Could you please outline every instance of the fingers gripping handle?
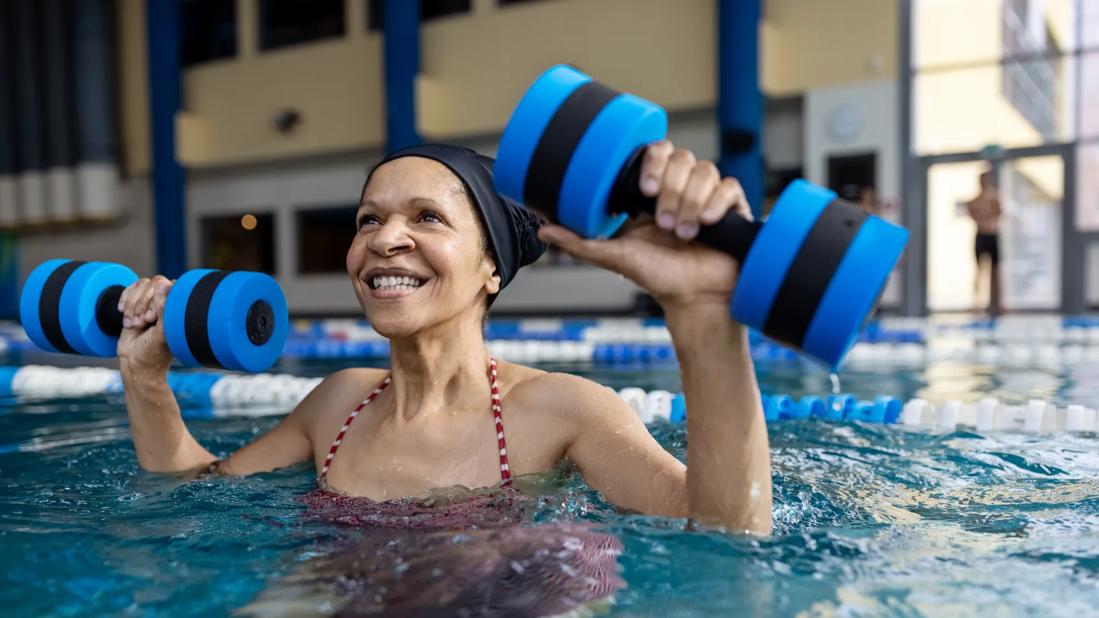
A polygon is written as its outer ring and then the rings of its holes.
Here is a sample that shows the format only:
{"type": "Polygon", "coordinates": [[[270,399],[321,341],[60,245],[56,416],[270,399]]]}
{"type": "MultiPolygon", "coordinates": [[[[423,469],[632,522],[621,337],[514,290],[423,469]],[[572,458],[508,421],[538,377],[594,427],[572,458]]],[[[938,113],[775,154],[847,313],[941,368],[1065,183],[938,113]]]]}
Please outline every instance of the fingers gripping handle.
{"type": "MultiPolygon", "coordinates": [[[[715,224],[701,226],[697,239],[706,245],[729,254],[742,263],[751,247],[762,224],[758,222],[749,220],[732,211],[728,211],[722,219],[715,224]]],[[[616,179],[608,200],[608,210],[612,213],[625,213],[633,217],[643,213],[653,214],[656,208],[656,198],[645,195],[640,189],[640,175],[645,147],[635,150],[616,179]]]]}

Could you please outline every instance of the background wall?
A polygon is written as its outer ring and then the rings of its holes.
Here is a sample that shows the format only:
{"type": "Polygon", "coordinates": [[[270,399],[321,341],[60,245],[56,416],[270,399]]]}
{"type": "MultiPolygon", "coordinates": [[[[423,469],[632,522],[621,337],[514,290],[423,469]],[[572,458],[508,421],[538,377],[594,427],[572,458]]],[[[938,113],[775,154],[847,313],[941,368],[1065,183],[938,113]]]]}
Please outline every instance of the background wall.
{"type": "MultiPolygon", "coordinates": [[[[882,214],[891,221],[900,222],[900,158],[897,86],[896,81],[874,81],[811,89],[806,96],[805,111],[805,175],[808,180],[828,187],[827,164],[830,156],[872,153],[877,155],[876,178],[878,198],[884,209],[882,214]]],[[[897,304],[900,299],[899,277],[893,276],[881,300],[886,307],[897,304]]]]}
{"type": "MultiPolygon", "coordinates": [[[[235,0],[236,56],[194,65],[183,70],[183,110],[177,117],[177,156],[187,168],[187,248],[190,267],[204,267],[202,217],[267,212],[274,214],[275,269],[293,311],[304,313],[353,313],[359,310],[342,274],[298,275],[296,213],[304,209],[355,204],[365,171],[379,158],[385,140],[381,32],[367,30],[367,0],[345,0],[345,35],[273,50],[259,49],[258,0],[235,0]],[[292,132],[282,133],[273,128],[272,117],[286,108],[296,110],[303,120],[292,132]]],[[[716,2],[712,0],[559,0],[500,6],[493,0],[473,0],[471,12],[424,21],[421,26],[421,68],[417,83],[418,128],[426,139],[460,143],[491,154],[515,102],[532,79],[552,63],[572,63],[612,86],[650,98],[671,111],[670,138],[705,159],[717,159],[716,88],[716,2]]],[[[882,194],[896,195],[896,139],[879,128],[894,119],[898,4],[896,0],[766,0],[761,28],[761,83],[768,100],[763,136],[764,157],[771,168],[802,171],[819,182],[826,157],[850,149],[877,148],[882,194]],[[858,103],[868,121],[857,140],[839,143],[818,126],[843,101],[858,103]]],[[[152,269],[151,199],[147,192],[150,163],[145,0],[117,0],[120,141],[123,174],[129,178],[125,224],[21,241],[24,266],[47,256],[58,238],[80,240],[73,250],[85,255],[134,263],[144,274],[152,269]]],[[[539,264],[514,283],[496,305],[497,311],[629,310],[639,290],[627,281],[592,267],[558,260],[554,266],[539,264]]]]}

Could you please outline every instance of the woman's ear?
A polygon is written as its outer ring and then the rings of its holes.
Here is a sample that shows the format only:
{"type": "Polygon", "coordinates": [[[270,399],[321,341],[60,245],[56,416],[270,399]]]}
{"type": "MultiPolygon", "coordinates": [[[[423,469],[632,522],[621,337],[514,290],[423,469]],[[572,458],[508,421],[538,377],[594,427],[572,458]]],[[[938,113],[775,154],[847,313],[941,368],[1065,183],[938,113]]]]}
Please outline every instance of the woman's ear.
{"type": "Polygon", "coordinates": [[[485,290],[488,295],[493,295],[499,293],[501,286],[501,277],[499,274],[494,261],[490,255],[486,254],[483,259],[482,268],[490,274],[489,278],[485,284],[485,290]]]}
{"type": "Polygon", "coordinates": [[[494,269],[490,278],[485,287],[487,295],[499,294],[501,287],[501,278],[497,271],[494,269]]]}

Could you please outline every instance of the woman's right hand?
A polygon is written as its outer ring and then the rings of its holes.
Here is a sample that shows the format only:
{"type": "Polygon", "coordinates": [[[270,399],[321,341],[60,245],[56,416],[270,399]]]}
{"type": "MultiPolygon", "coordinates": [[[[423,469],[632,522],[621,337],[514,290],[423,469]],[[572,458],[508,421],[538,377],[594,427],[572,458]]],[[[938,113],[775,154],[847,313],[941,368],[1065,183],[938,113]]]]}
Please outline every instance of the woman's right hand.
{"type": "Polygon", "coordinates": [[[143,373],[159,376],[166,375],[172,360],[172,354],[167,345],[163,329],[163,317],[166,298],[174,282],[158,274],[152,278],[142,278],[125,289],[120,298],[118,308],[123,314],[123,327],[117,347],[117,353],[123,370],[141,369],[143,373]]]}

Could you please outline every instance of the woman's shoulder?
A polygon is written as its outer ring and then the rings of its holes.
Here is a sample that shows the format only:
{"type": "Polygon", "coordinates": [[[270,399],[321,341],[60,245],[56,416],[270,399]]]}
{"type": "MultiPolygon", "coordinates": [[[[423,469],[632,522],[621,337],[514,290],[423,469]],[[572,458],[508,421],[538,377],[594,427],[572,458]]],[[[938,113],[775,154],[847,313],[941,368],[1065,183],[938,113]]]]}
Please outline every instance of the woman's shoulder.
{"type": "Polygon", "coordinates": [[[541,410],[552,409],[575,412],[606,407],[610,401],[616,404],[619,400],[615,391],[587,378],[566,373],[544,371],[515,364],[508,363],[502,369],[502,375],[509,375],[510,388],[505,392],[505,397],[525,407],[529,406],[541,410]]]}
{"type": "Polygon", "coordinates": [[[324,378],[306,397],[292,413],[307,425],[312,425],[319,420],[326,419],[331,416],[346,416],[375,388],[380,384],[388,374],[388,370],[376,368],[347,368],[335,372],[324,378]]]}
{"type": "Polygon", "coordinates": [[[383,368],[351,367],[339,370],[326,377],[321,383],[331,389],[348,390],[361,389],[365,387],[372,389],[382,382],[391,370],[383,368]]]}

